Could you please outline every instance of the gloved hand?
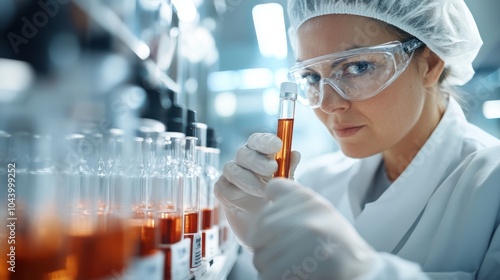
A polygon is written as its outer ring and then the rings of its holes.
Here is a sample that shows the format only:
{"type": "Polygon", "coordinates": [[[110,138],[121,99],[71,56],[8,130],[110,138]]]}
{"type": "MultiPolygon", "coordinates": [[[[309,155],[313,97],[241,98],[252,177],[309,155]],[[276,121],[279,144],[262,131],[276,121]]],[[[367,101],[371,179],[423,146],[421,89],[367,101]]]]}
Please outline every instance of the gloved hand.
{"type": "MultiPolygon", "coordinates": [[[[264,187],[277,170],[277,163],[273,156],[281,149],[282,141],[276,135],[268,133],[255,133],[250,136],[246,144],[238,150],[234,161],[231,161],[225,164],[221,175],[215,185],[215,194],[224,209],[227,219],[234,233],[243,245],[247,245],[248,230],[252,227],[257,212],[265,206],[268,202],[264,197],[264,187]]],[[[293,151],[291,159],[290,176],[292,177],[297,165],[300,160],[300,155],[297,151],[293,151]]]]}
{"type": "Polygon", "coordinates": [[[265,190],[266,199],[272,201],[259,212],[256,220],[249,234],[249,245],[254,249],[254,264],[259,272],[260,279],[265,280],[288,279],[355,279],[368,273],[377,266],[377,253],[361,238],[349,222],[326,200],[312,191],[290,180],[277,178],[270,181],[265,190]]]}

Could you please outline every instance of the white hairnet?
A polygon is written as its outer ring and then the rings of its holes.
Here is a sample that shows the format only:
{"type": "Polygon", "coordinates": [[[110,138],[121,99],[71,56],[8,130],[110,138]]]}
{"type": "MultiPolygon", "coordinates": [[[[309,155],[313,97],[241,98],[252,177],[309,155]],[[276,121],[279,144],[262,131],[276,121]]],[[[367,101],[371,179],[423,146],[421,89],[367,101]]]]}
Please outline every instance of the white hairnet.
{"type": "Polygon", "coordinates": [[[348,14],[368,17],[388,23],[418,38],[423,42],[445,62],[446,67],[450,70],[450,74],[444,82],[448,85],[462,85],[469,81],[475,73],[471,63],[476,57],[483,43],[473,17],[463,0],[288,0],[288,13],[291,26],[289,32],[291,36],[292,46],[294,45],[295,33],[304,22],[314,17],[331,14],[348,14]]]}

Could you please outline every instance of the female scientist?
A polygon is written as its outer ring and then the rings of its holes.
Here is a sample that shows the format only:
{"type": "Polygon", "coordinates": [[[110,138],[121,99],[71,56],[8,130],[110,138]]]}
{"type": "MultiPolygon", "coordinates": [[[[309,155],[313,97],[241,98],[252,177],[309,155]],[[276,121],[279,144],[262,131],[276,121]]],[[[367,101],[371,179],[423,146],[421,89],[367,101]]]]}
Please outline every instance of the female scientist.
{"type": "MultiPolygon", "coordinates": [[[[302,176],[295,182],[290,179],[271,179],[278,166],[272,155],[280,150],[281,140],[272,134],[256,133],[237,152],[235,160],[226,164],[215,190],[233,230],[242,243],[254,251],[254,264],[261,278],[267,280],[294,279],[500,279],[500,141],[467,122],[450,86],[465,84],[473,75],[472,63],[478,52],[482,42],[474,20],[463,0],[288,0],[288,11],[291,24],[291,37],[298,62],[290,70],[290,76],[299,86],[299,97],[310,106],[338,143],[341,151],[324,156],[301,172],[302,176]]],[[[294,151],[291,172],[295,169],[301,155],[294,151]]]]}

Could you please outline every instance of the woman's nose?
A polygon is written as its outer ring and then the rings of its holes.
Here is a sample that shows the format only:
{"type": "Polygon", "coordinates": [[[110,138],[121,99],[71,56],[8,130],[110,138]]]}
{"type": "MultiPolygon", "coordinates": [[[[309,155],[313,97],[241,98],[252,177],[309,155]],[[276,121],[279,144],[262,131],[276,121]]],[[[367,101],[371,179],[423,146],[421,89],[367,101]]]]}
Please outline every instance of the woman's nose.
{"type": "Polygon", "coordinates": [[[350,101],[343,98],[332,85],[327,82],[322,82],[321,89],[323,97],[320,105],[320,109],[324,112],[328,114],[345,111],[349,109],[351,105],[350,101]]]}

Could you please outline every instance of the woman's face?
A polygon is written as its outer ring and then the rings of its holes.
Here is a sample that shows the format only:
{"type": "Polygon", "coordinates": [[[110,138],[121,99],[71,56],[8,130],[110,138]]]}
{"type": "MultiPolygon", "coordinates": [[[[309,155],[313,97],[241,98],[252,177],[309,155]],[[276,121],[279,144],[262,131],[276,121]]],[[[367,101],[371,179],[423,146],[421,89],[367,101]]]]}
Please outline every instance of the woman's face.
{"type": "MultiPolygon", "coordinates": [[[[317,116],[337,141],[342,151],[348,156],[356,158],[366,157],[392,148],[405,141],[411,141],[409,136],[421,117],[426,101],[425,89],[422,83],[422,78],[416,66],[414,57],[411,63],[406,69],[395,81],[382,91],[373,97],[360,101],[349,101],[344,99],[334,91],[331,86],[325,84],[324,95],[321,106],[314,111],[317,116]]],[[[391,33],[380,24],[373,20],[363,17],[348,15],[327,15],[310,19],[301,26],[297,33],[298,43],[297,41],[298,61],[302,61],[327,54],[344,51],[349,49],[379,45],[391,41],[398,40],[397,36],[391,33]]],[[[330,75],[326,73],[319,73],[323,78],[330,75]]]]}

